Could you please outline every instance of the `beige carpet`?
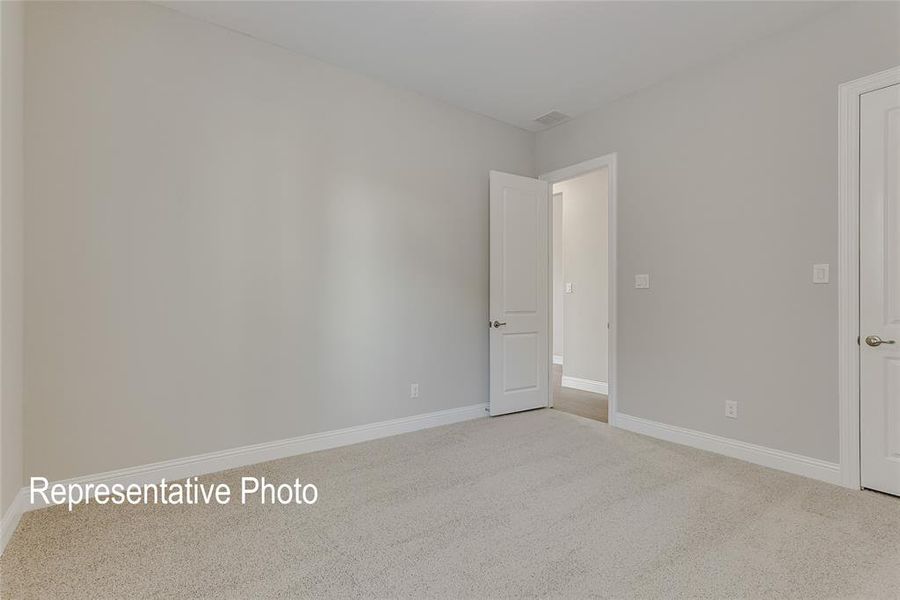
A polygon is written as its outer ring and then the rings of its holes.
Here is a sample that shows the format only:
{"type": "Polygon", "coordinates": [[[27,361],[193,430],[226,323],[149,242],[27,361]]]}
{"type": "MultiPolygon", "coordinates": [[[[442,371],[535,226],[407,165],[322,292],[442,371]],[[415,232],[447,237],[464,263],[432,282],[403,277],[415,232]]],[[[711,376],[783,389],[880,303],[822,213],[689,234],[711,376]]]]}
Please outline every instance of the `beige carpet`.
{"type": "MultiPolygon", "coordinates": [[[[624,598],[898,598],[900,594],[900,500],[878,494],[852,491],[613,429],[604,424],[550,409],[478,420],[264,464],[243,471],[287,481],[297,476],[320,485],[320,501],[313,507],[119,508],[87,507],[70,514],[60,507],[27,514],[0,562],[3,598],[308,598],[338,597],[424,598],[585,597],[624,598]]],[[[236,483],[239,472],[230,472],[211,478],[236,483]]]]}

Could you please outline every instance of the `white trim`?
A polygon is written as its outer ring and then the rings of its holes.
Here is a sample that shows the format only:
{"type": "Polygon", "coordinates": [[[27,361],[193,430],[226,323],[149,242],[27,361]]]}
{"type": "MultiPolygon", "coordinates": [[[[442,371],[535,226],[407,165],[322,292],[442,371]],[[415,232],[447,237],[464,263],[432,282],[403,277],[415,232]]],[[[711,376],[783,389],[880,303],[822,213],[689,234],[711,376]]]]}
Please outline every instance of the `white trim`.
{"type": "Polygon", "coordinates": [[[544,174],[539,177],[540,180],[546,181],[551,184],[565,181],[602,168],[610,165],[610,159],[614,160],[616,154],[611,154],[589,160],[549,172],[544,174]]]}
{"type": "Polygon", "coordinates": [[[900,66],[839,85],[838,208],[839,225],[838,282],[839,306],[839,443],[842,486],[860,489],[859,411],[860,407],[859,386],[859,224],[859,96],[900,82],[900,66]]]}
{"type": "Polygon", "coordinates": [[[558,365],[563,365],[563,356],[561,355],[553,355],[552,360],[553,364],[558,365]]]}
{"type": "MultiPolygon", "coordinates": [[[[603,156],[543,174],[538,178],[551,184],[569,179],[604,167],[608,168],[608,292],[609,319],[608,396],[608,423],[612,426],[617,426],[617,400],[616,385],[617,363],[617,279],[618,275],[617,262],[617,208],[618,204],[617,171],[617,153],[611,153],[603,156]]],[[[553,406],[551,388],[548,406],[553,406]]],[[[552,313],[550,319],[550,330],[552,333],[552,313]]],[[[552,218],[551,221],[551,247],[552,249],[552,218]]],[[[549,259],[552,267],[552,251],[549,259]]],[[[551,285],[549,293],[553,294],[551,285]]]]}
{"type": "Polygon", "coordinates": [[[22,516],[25,496],[21,490],[15,497],[12,503],[0,519],[0,554],[1,556],[16,529],[22,516]]]}
{"type": "Polygon", "coordinates": [[[623,429],[660,439],[720,454],[759,465],[839,485],[841,484],[841,468],[838,464],[719,436],[656,422],[641,418],[619,413],[617,426],[623,429]]]}
{"type": "Polygon", "coordinates": [[[586,379],[567,376],[563,375],[561,379],[561,386],[564,387],[600,394],[608,395],[608,383],[586,379]]]}
{"type": "MultiPolygon", "coordinates": [[[[141,484],[158,482],[164,478],[169,481],[181,479],[332,448],[459,422],[487,416],[488,403],[481,403],[473,405],[341,429],[305,435],[289,439],[259,444],[85,476],[50,483],[74,484],[97,483],[130,485],[134,483],[141,484]]],[[[27,487],[22,490],[21,510],[27,511],[43,508],[47,505],[39,497],[33,506],[30,502],[30,492],[27,487]]]]}

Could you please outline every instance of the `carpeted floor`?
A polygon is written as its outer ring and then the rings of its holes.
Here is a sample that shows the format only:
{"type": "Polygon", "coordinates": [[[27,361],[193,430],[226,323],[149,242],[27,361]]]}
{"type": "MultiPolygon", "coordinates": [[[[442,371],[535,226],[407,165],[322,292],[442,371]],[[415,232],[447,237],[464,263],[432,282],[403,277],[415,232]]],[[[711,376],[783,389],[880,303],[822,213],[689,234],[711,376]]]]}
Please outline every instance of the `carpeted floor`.
{"type": "Polygon", "coordinates": [[[554,364],[552,368],[552,381],[553,405],[554,409],[603,422],[608,422],[608,397],[602,394],[598,394],[561,386],[562,372],[562,366],[554,364]]]}
{"type": "Polygon", "coordinates": [[[144,507],[112,508],[89,506],[68,514],[63,506],[27,514],[0,561],[2,598],[316,598],[331,597],[426,598],[581,597],[627,598],[897,598],[900,593],[900,499],[849,490],[614,429],[606,425],[551,409],[487,418],[274,462],[204,478],[237,484],[240,474],[263,474],[272,480],[291,481],[296,477],[319,484],[320,501],[312,507],[144,507]]]}

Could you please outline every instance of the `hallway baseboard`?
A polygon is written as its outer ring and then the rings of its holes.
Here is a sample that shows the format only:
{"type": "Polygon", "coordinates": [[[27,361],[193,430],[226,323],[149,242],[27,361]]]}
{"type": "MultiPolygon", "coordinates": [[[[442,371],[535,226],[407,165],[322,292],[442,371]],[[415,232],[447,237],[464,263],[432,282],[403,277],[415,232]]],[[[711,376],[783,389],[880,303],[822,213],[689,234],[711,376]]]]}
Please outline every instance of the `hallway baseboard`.
{"type": "Polygon", "coordinates": [[[608,394],[608,383],[573,377],[563,375],[561,379],[561,385],[564,387],[571,388],[594,393],[606,395],[608,394]]]}

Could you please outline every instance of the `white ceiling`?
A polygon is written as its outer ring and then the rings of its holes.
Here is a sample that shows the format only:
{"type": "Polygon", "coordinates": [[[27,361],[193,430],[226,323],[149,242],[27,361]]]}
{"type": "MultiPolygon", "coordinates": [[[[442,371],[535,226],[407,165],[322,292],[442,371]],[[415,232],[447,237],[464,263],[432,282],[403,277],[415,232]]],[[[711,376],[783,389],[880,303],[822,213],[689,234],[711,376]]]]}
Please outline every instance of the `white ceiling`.
{"type": "Polygon", "coordinates": [[[318,2],[163,1],[159,3],[192,16],[385,81],[532,131],[545,128],[532,120],[554,109],[574,116],[772,34],[811,19],[837,6],[833,3],[805,2],[318,2]]]}

